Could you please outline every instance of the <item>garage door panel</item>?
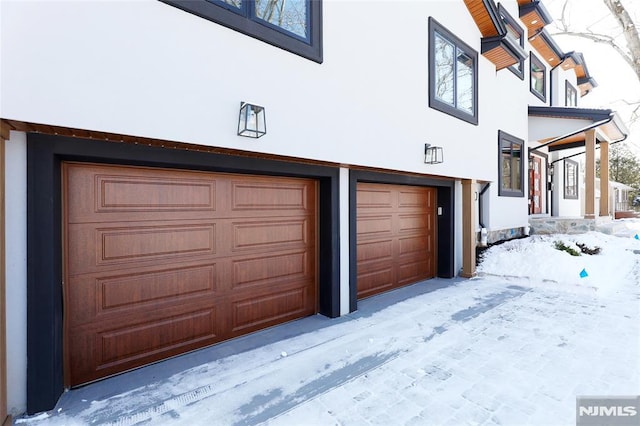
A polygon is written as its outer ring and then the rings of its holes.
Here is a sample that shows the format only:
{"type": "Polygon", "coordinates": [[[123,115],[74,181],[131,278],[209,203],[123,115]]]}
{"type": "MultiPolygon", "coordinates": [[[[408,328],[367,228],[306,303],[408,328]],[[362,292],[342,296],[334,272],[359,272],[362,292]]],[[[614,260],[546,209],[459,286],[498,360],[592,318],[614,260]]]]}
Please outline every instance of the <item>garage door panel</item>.
{"type": "Polygon", "coordinates": [[[369,209],[377,210],[380,209],[391,209],[394,201],[394,195],[391,190],[381,187],[367,186],[360,184],[360,187],[357,192],[357,208],[361,209],[363,212],[369,209]]]}
{"type": "Polygon", "coordinates": [[[190,312],[178,316],[165,318],[158,321],[150,321],[116,329],[97,333],[100,366],[120,362],[126,362],[132,358],[139,357],[142,353],[146,356],[155,351],[164,351],[177,346],[184,345],[197,340],[208,339],[215,339],[216,335],[215,324],[215,308],[210,308],[205,310],[190,312]]]}
{"type": "Polygon", "coordinates": [[[153,305],[156,309],[161,308],[163,304],[193,303],[193,298],[213,297],[216,291],[216,264],[189,267],[151,270],[152,271],[112,275],[89,275],[71,278],[69,289],[69,300],[71,305],[76,306],[73,317],[69,319],[70,324],[81,324],[94,321],[99,317],[104,317],[110,315],[121,315],[129,310],[135,311],[153,305]]]}
{"type": "Polygon", "coordinates": [[[357,258],[358,262],[363,263],[378,260],[387,260],[393,256],[393,240],[389,239],[387,240],[358,243],[357,258]]]}
{"type": "Polygon", "coordinates": [[[232,301],[232,332],[241,334],[304,316],[309,315],[314,313],[309,303],[314,296],[305,288],[293,288],[288,290],[276,293],[270,292],[260,296],[253,295],[251,298],[240,300],[232,301]]]}
{"type": "Polygon", "coordinates": [[[186,177],[183,172],[166,170],[157,171],[151,176],[147,168],[121,170],[115,175],[111,166],[99,165],[69,164],[66,170],[68,184],[66,196],[70,207],[67,211],[69,223],[114,221],[124,216],[132,220],[156,220],[165,218],[170,219],[176,211],[180,211],[181,215],[190,214],[192,218],[209,217],[216,209],[216,180],[201,172],[192,172],[186,177]]]}
{"type": "Polygon", "coordinates": [[[307,247],[309,240],[309,234],[310,228],[308,220],[304,219],[285,221],[281,219],[275,220],[233,222],[231,226],[233,230],[233,251],[248,250],[263,250],[267,251],[277,249],[296,247],[307,247]]]}
{"type": "Polygon", "coordinates": [[[308,179],[263,177],[118,166],[64,163],[65,225],[65,346],[68,385],[80,384],[286,321],[315,313],[317,308],[316,247],[316,182],[308,179]]]}
{"type": "Polygon", "coordinates": [[[405,188],[398,191],[398,206],[403,209],[414,209],[418,211],[422,211],[427,204],[428,196],[422,188],[415,190],[405,188]]]}
{"type": "Polygon", "coordinates": [[[164,257],[211,254],[215,254],[215,224],[180,226],[171,226],[167,225],[154,227],[148,226],[130,227],[125,229],[119,228],[100,228],[96,230],[96,238],[100,244],[99,260],[97,264],[108,263],[133,262],[143,260],[159,260],[164,257]]]}
{"type": "Polygon", "coordinates": [[[256,210],[261,212],[274,211],[305,211],[314,207],[309,202],[307,195],[309,190],[308,184],[287,184],[275,183],[271,181],[261,181],[257,179],[232,182],[232,211],[247,211],[256,210]]]}
{"type": "Polygon", "coordinates": [[[398,232],[403,233],[419,233],[422,235],[424,235],[426,231],[428,218],[424,214],[416,213],[417,214],[405,215],[399,215],[398,222],[399,227],[398,232]]]}
{"type": "Polygon", "coordinates": [[[368,237],[372,238],[375,237],[388,236],[392,234],[393,230],[393,219],[391,215],[377,216],[360,216],[357,221],[357,234],[359,239],[364,239],[368,237]]]}
{"type": "Polygon", "coordinates": [[[108,323],[111,327],[121,323],[125,325],[129,322],[137,322],[141,318],[159,318],[163,315],[172,315],[191,310],[198,306],[211,306],[223,292],[216,287],[215,266],[191,269],[161,271],[157,273],[110,276],[98,276],[94,274],[71,278],[68,287],[67,304],[74,307],[73,315],[67,319],[68,326],[73,327],[94,324],[94,328],[99,328],[108,323]],[[153,294],[151,290],[159,290],[153,294]]]}
{"type": "Polygon", "coordinates": [[[313,272],[310,269],[311,264],[308,253],[304,251],[299,252],[272,254],[256,257],[242,259],[233,262],[233,267],[232,288],[236,289],[249,286],[272,285],[276,282],[286,280],[297,280],[306,278],[311,276],[313,272]]]}
{"type": "Polygon", "coordinates": [[[111,224],[77,224],[68,226],[68,248],[69,272],[73,275],[95,272],[104,268],[110,269],[136,267],[145,263],[155,264],[162,262],[211,257],[216,254],[216,239],[217,229],[215,223],[194,223],[181,225],[169,224],[162,222],[156,223],[155,227],[150,223],[127,227],[121,222],[111,224]]]}
{"type": "Polygon", "coordinates": [[[423,235],[416,235],[418,236],[398,238],[399,256],[417,253],[420,257],[422,259],[426,260],[428,257],[427,247],[428,245],[426,240],[423,235]]]}
{"type": "Polygon", "coordinates": [[[429,262],[425,263],[424,259],[419,259],[421,260],[411,262],[403,263],[399,266],[398,271],[398,281],[402,284],[415,282],[421,280],[428,272],[430,267],[429,262]]]}
{"type": "Polygon", "coordinates": [[[96,212],[121,212],[142,211],[146,212],[204,210],[215,211],[215,181],[208,181],[178,178],[173,177],[169,179],[128,176],[118,176],[96,175],[96,212]]]}
{"type": "Polygon", "coordinates": [[[390,264],[386,267],[373,269],[368,269],[365,271],[358,271],[358,297],[366,297],[370,295],[389,290],[393,288],[395,279],[394,274],[394,269],[390,264]]]}
{"type": "Polygon", "coordinates": [[[434,262],[433,239],[435,233],[434,216],[435,192],[433,188],[371,183],[358,183],[357,188],[358,197],[357,214],[357,289],[358,297],[365,297],[425,279],[435,276],[434,262]]]}
{"type": "Polygon", "coordinates": [[[197,348],[220,340],[220,333],[224,328],[220,323],[221,315],[216,308],[209,307],[189,311],[178,315],[155,318],[145,322],[128,323],[126,326],[96,330],[89,327],[78,328],[70,345],[70,379],[72,383],[83,383],[130,369],[135,367],[197,348]]]}

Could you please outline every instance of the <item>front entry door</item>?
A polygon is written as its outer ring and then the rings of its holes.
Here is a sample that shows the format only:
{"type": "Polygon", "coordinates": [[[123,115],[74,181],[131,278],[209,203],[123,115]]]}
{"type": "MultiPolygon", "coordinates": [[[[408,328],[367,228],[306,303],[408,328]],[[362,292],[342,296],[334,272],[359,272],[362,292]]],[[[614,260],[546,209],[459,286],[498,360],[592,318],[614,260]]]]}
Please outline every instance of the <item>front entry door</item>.
{"type": "Polygon", "coordinates": [[[543,183],[541,174],[542,166],[542,158],[534,156],[532,157],[532,167],[529,171],[529,214],[542,214],[542,196],[543,192],[542,187],[542,183],[543,183]]]}

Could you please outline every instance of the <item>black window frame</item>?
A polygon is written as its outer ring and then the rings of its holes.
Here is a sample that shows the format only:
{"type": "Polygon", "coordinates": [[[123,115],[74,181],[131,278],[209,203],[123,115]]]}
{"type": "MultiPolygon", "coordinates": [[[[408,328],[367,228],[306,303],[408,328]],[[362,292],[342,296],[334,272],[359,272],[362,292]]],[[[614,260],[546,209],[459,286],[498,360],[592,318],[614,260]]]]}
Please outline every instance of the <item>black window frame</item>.
{"type": "MultiPolygon", "coordinates": [[[[525,185],[525,172],[524,168],[525,158],[525,147],[524,140],[510,134],[499,129],[498,134],[498,195],[508,197],[524,197],[525,193],[524,189],[525,185]],[[520,163],[518,169],[520,176],[520,182],[519,189],[514,189],[513,174],[510,176],[511,182],[511,188],[507,189],[503,188],[503,144],[507,142],[510,146],[511,154],[511,158],[513,158],[513,145],[515,144],[520,145],[520,163]]],[[[510,170],[514,170],[510,166],[510,170]]]]}
{"type": "Polygon", "coordinates": [[[579,199],[579,188],[578,184],[579,178],[579,166],[578,162],[569,159],[565,159],[564,162],[563,191],[563,195],[564,199],[570,199],[575,200],[579,199]],[[574,181],[570,186],[568,183],[569,169],[574,169],[574,181]],[[568,191],[571,187],[574,191],[568,191]]]}
{"type": "MultiPolygon", "coordinates": [[[[432,17],[429,17],[428,25],[429,27],[429,50],[428,54],[429,86],[429,107],[455,117],[472,124],[477,125],[479,120],[478,101],[478,76],[479,72],[478,63],[478,52],[471,47],[444,27],[432,17]],[[435,49],[436,33],[472,59],[473,81],[473,114],[470,114],[456,107],[438,99],[436,95],[435,49]]],[[[457,101],[457,92],[454,80],[454,102],[457,101]]]]}
{"type": "MultiPolygon", "coordinates": [[[[520,47],[524,49],[524,40],[525,38],[523,29],[517,22],[508,12],[502,4],[498,4],[498,11],[505,25],[510,27],[520,35],[516,41],[519,43],[520,47]]],[[[521,59],[518,64],[513,65],[508,67],[510,71],[522,80],[524,80],[525,71],[524,64],[525,60],[521,59]]]]}
{"type": "Polygon", "coordinates": [[[577,107],[578,101],[578,95],[577,88],[572,85],[568,80],[565,80],[565,106],[572,107],[577,107]],[[569,93],[573,94],[574,103],[572,106],[569,102],[569,93]]]}
{"type": "Polygon", "coordinates": [[[239,32],[300,56],[318,63],[323,63],[322,34],[322,0],[305,0],[309,3],[307,22],[309,29],[308,40],[293,33],[249,14],[256,8],[246,7],[238,8],[218,2],[203,0],[158,0],[164,3],[178,8],[182,10],[239,32]]]}
{"type": "Polygon", "coordinates": [[[546,93],[547,91],[547,82],[548,78],[547,73],[547,68],[541,60],[532,52],[530,52],[530,65],[529,69],[530,73],[530,92],[540,99],[542,101],[546,103],[547,99],[546,93]],[[533,80],[533,69],[534,64],[537,65],[544,70],[543,73],[543,84],[542,93],[538,92],[534,87],[533,80]]]}

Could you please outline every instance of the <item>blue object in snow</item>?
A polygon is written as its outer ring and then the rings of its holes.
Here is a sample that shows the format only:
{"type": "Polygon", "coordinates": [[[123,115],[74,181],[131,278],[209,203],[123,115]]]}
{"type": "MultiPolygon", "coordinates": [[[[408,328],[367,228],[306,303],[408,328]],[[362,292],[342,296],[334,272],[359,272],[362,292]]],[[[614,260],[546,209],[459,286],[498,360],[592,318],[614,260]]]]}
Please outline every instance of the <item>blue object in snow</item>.
{"type": "Polygon", "coordinates": [[[587,273],[586,269],[582,268],[584,269],[580,272],[580,277],[583,278],[588,277],[588,273],[587,273]]]}
{"type": "Polygon", "coordinates": [[[637,234],[633,237],[637,240],[640,240],[640,238],[638,234],[637,234]]]}

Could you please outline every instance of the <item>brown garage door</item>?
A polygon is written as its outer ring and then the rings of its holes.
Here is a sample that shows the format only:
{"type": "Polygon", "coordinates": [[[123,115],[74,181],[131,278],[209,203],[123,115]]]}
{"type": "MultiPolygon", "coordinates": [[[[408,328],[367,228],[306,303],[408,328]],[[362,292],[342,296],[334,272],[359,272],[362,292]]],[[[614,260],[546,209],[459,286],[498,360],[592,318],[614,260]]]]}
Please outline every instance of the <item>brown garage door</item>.
{"type": "Polygon", "coordinates": [[[92,164],[65,163],[63,167],[65,220],[65,307],[66,383],[77,385],[276,324],[316,313],[316,181],[304,179],[265,177],[92,164]]]}
{"type": "Polygon", "coordinates": [[[435,276],[435,202],[436,192],[434,188],[384,184],[358,183],[357,190],[357,287],[359,299],[435,276]]]}

